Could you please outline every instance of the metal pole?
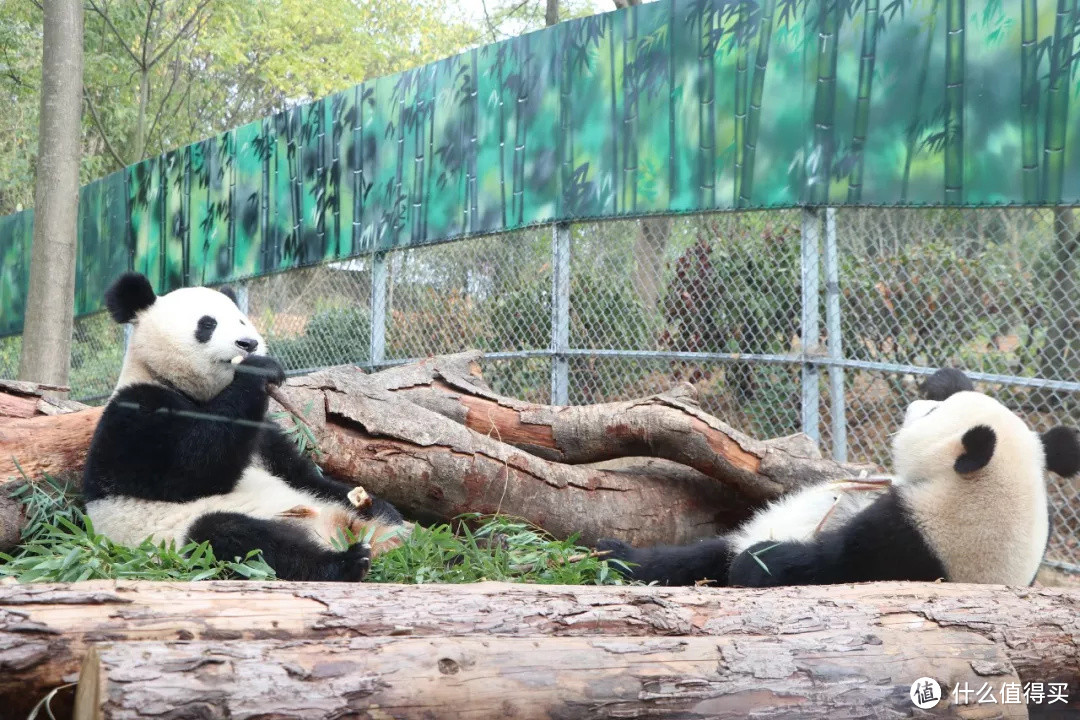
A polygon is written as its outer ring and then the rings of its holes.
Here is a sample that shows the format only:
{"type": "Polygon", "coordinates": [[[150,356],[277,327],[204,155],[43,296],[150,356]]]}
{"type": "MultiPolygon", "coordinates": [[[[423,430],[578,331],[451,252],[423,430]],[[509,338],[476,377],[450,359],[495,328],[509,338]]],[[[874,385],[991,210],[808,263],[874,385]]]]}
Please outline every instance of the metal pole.
{"type": "Polygon", "coordinates": [[[551,377],[551,404],[556,405],[568,405],[568,359],[565,353],[569,348],[570,258],[570,223],[557,223],[553,226],[552,249],[552,329],[551,350],[552,354],[551,377]]]}
{"type": "Polygon", "coordinates": [[[802,319],[801,327],[802,359],[802,431],[816,442],[820,442],[819,421],[819,368],[810,358],[818,351],[819,335],[819,247],[820,221],[815,209],[803,209],[802,214],[801,231],[802,319]]]}
{"type": "Polygon", "coordinates": [[[387,252],[375,252],[372,257],[372,279],[370,304],[371,314],[369,361],[373,369],[384,360],[385,350],[387,288],[388,284],[388,264],[387,252]]]}
{"type": "MultiPolygon", "coordinates": [[[[839,360],[843,358],[838,254],[835,219],[836,208],[827,208],[826,213],[825,240],[826,307],[826,326],[829,359],[839,360]]],[[[829,381],[832,452],[833,458],[839,462],[847,462],[846,411],[844,384],[844,368],[839,365],[829,365],[829,381]]]]}

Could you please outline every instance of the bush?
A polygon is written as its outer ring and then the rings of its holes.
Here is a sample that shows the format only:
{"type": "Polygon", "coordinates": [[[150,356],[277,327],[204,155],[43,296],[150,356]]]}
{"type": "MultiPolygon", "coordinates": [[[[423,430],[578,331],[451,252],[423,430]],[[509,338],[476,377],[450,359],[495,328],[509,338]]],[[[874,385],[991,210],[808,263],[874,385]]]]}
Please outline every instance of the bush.
{"type": "MultiPolygon", "coordinates": [[[[664,328],[659,337],[662,348],[680,352],[773,354],[788,354],[800,330],[800,238],[797,226],[751,223],[755,216],[748,216],[745,223],[739,222],[731,233],[724,234],[716,220],[701,223],[696,239],[676,261],[672,279],[662,300],[664,328]]],[[[723,392],[729,397],[715,402],[729,413],[745,416],[749,432],[766,437],[788,434],[799,427],[799,372],[797,368],[746,362],[724,362],[723,392]]],[[[672,361],[672,378],[696,383],[712,381],[717,365],[672,361]]]]}
{"type": "Polygon", "coordinates": [[[369,359],[371,323],[368,308],[359,306],[331,307],[318,310],[311,316],[303,335],[296,337],[276,337],[270,332],[267,336],[267,342],[271,352],[277,357],[287,371],[355,363],[364,363],[369,359]]]}
{"type": "MultiPolygon", "coordinates": [[[[647,316],[629,285],[612,283],[609,278],[574,272],[571,277],[570,339],[575,347],[585,346],[598,349],[629,349],[650,345],[650,330],[647,316]]],[[[484,347],[503,350],[529,350],[520,337],[551,338],[551,279],[545,275],[504,293],[491,303],[484,347]],[[508,342],[505,334],[508,329],[519,329],[534,324],[538,318],[546,319],[542,331],[532,327],[529,332],[514,332],[508,342]]],[[[626,388],[640,381],[648,370],[635,365],[629,373],[625,363],[604,361],[592,363],[574,363],[573,402],[591,403],[625,395],[626,388]]],[[[524,397],[536,396],[547,397],[550,384],[550,363],[515,362],[502,364],[490,373],[489,380],[498,387],[513,389],[514,394],[524,397]]]]}

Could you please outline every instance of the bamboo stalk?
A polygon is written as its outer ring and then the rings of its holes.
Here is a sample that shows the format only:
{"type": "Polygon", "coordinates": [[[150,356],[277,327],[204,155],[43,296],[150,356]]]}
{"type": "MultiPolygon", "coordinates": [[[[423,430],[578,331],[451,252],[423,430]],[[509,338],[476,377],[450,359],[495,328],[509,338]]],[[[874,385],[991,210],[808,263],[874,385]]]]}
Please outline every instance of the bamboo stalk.
{"type": "Polygon", "coordinates": [[[1021,66],[1021,96],[1020,100],[1022,133],[1022,170],[1023,198],[1026,203],[1034,203],[1038,201],[1039,193],[1039,171],[1038,128],[1039,88],[1037,60],[1038,18],[1037,0],[1023,0],[1021,10],[1022,15],[1021,66]]]}
{"type": "Polygon", "coordinates": [[[946,8],[947,18],[947,31],[945,69],[944,186],[944,200],[946,204],[958,204],[963,202],[964,145],[965,19],[965,0],[947,0],[946,8]]]}
{"type": "Polygon", "coordinates": [[[865,0],[862,45],[859,70],[858,89],[855,111],[852,152],[856,161],[849,179],[848,202],[859,203],[862,194],[865,158],[865,146],[868,133],[872,85],[876,54],[876,43],[879,8],[878,0],[865,0]]]}
{"type": "Polygon", "coordinates": [[[744,35],[749,18],[749,11],[746,1],[739,5],[738,22],[735,36],[737,48],[734,93],[734,147],[735,151],[734,170],[734,203],[736,207],[741,194],[741,184],[745,153],[745,137],[747,118],[748,86],[747,82],[749,49],[744,35]]]}
{"type": "Polygon", "coordinates": [[[1073,42],[1075,31],[1077,10],[1075,1],[1071,6],[1068,0],[1058,0],[1055,21],[1054,37],[1051,51],[1044,146],[1043,203],[1053,204],[1061,202],[1065,162],[1065,147],[1068,124],[1069,97],[1073,42]]]}
{"type": "Polygon", "coordinates": [[[744,142],[745,146],[743,157],[742,176],[740,180],[737,207],[748,206],[752,197],[755,157],[760,125],[763,90],[773,30],[773,19],[776,0],[764,0],[763,5],[754,68],[752,77],[744,142]]]}
{"type": "Polygon", "coordinates": [[[834,149],[835,106],[837,55],[837,38],[840,22],[839,0],[825,0],[820,4],[817,64],[817,76],[815,92],[814,125],[814,147],[811,155],[814,159],[811,176],[810,199],[813,204],[825,204],[828,200],[834,149]]]}

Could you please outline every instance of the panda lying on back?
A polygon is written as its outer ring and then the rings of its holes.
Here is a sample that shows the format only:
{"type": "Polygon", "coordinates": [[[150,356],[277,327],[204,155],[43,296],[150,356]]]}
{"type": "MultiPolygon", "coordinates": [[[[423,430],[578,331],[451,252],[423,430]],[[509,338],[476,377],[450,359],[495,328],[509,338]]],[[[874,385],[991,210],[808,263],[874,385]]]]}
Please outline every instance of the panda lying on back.
{"type": "Polygon", "coordinates": [[[708,579],[717,584],[749,587],[895,580],[960,582],[1028,585],[1033,581],[1045,549],[1049,530],[1045,481],[1046,469],[1068,477],[1080,471],[1080,443],[1075,429],[1058,427],[1039,435],[997,401],[973,390],[970,380],[956,369],[937,371],[922,388],[926,398],[912,403],[893,442],[894,475],[889,489],[876,493],[841,483],[825,483],[804,488],[771,503],[730,534],[686,546],[665,546],[637,549],[615,540],[602,540],[597,547],[631,564],[628,574],[641,581],[685,585],[708,579]]]}
{"type": "Polygon", "coordinates": [[[255,548],[283,580],[361,581],[369,569],[371,548],[358,542],[344,551],[331,545],[344,527],[361,537],[371,524],[377,532],[401,528],[402,517],[389,503],[372,497],[370,504],[357,501],[356,488],[323,476],[274,423],[264,420],[268,407],[267,385],[282,384],[285,375],[277,361],[265,355],[265,342],[239,309],[231,292],[197,287],[179,289],[157,298],[145,276],[127,272],[106,292],[106,305],[115,321],[134,325],[117,386],[94,433],[84,471],[83,487],[88,513],[96,531],[120,544],[134,545],[149,537],[154,541],[209,542],[218,558],[242,557],[255,548]]]}

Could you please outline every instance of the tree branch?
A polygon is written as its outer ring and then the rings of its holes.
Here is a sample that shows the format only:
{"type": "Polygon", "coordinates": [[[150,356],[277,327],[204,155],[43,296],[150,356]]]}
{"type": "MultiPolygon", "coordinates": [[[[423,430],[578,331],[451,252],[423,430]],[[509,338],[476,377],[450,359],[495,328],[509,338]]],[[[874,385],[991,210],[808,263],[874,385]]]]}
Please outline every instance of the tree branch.
{"type": "MultiPolygon", "coordinates": [[[[0,698],[11,717],[27,717],[36,699],[79,674],[101,669],[101,700],[86,717],[160,718],[160,708],[177,708],[206,717],[357,717],[379,709],[400,718],[445,717],[742,717],[771,707],[775,716],[806,718],[911,716],[910,686],[920,676],[936,677],[944,685],[990,686],[998,699],[1005,683],[1063,683],[1074,690],[1080,677],[1075,644],[1080,631],[1079,590],[898,582],[760,589],[555,586],[484,583],[453,586],[307,583],[97,581],[91,583],[4,585],[0,641],[7,663],[0,677],[0,698]]],[[[938,716],[979,717],[982,708],[945,703],[938,716]]],[[[997,716],[1027,717],[1023,704],[994,707],[997,716]]],[[[1040,707],[1064,718],[1076,705],[1072,703],[1040,707]]]]}
{"type": "Polygon", "coordinates": [[[155,0],[150,0],[147,15],[146,24],[143,35],[141,49],[141,62],[138,62],[139,68],[145,71],[150,68],[146,63],[146,56],[149,43],[150,30],[152,23],[152,18],[157,5],[155,0]]]}
{"type": "Polygon", "coordinates": [[[212,0],[203,0],[193,12],[191,16],[161,51],[152,57],[147,67],[151,68],[159,61],[161,57],[168,53],[175,44],[181,39],[187,35],[192,23],[198,18],[202,12],[209,4],[212,0]]]}
{"type": "Polygon", "coordinates": [[[107,150],[117,164],[122,168],[128,165],[114,148],[106,133],[103,125],[97,113],[92,100],[88,94],[84,92],[83,96],[94,124],[107,150]]]}
{"type": "Polygon", "coordinates": [[[180,73],[179,66],[179,53],[177,53],[177,57],[175,61],[172,76],[172,80],[163,98],[146,134],[147,145],[155,130],[170,97],[178,81],[180,73]]]}
{"type": "Polygon", "coordinates": [[[126,42],[117,27],[113,24],[106,11],[98,7],[94,0],[89,0],[90,8],[100,17],[104,20],[107,26],[119,42],[122,47],[136,64],[140,64],[140,59],[134,52],[126,42]]]}

